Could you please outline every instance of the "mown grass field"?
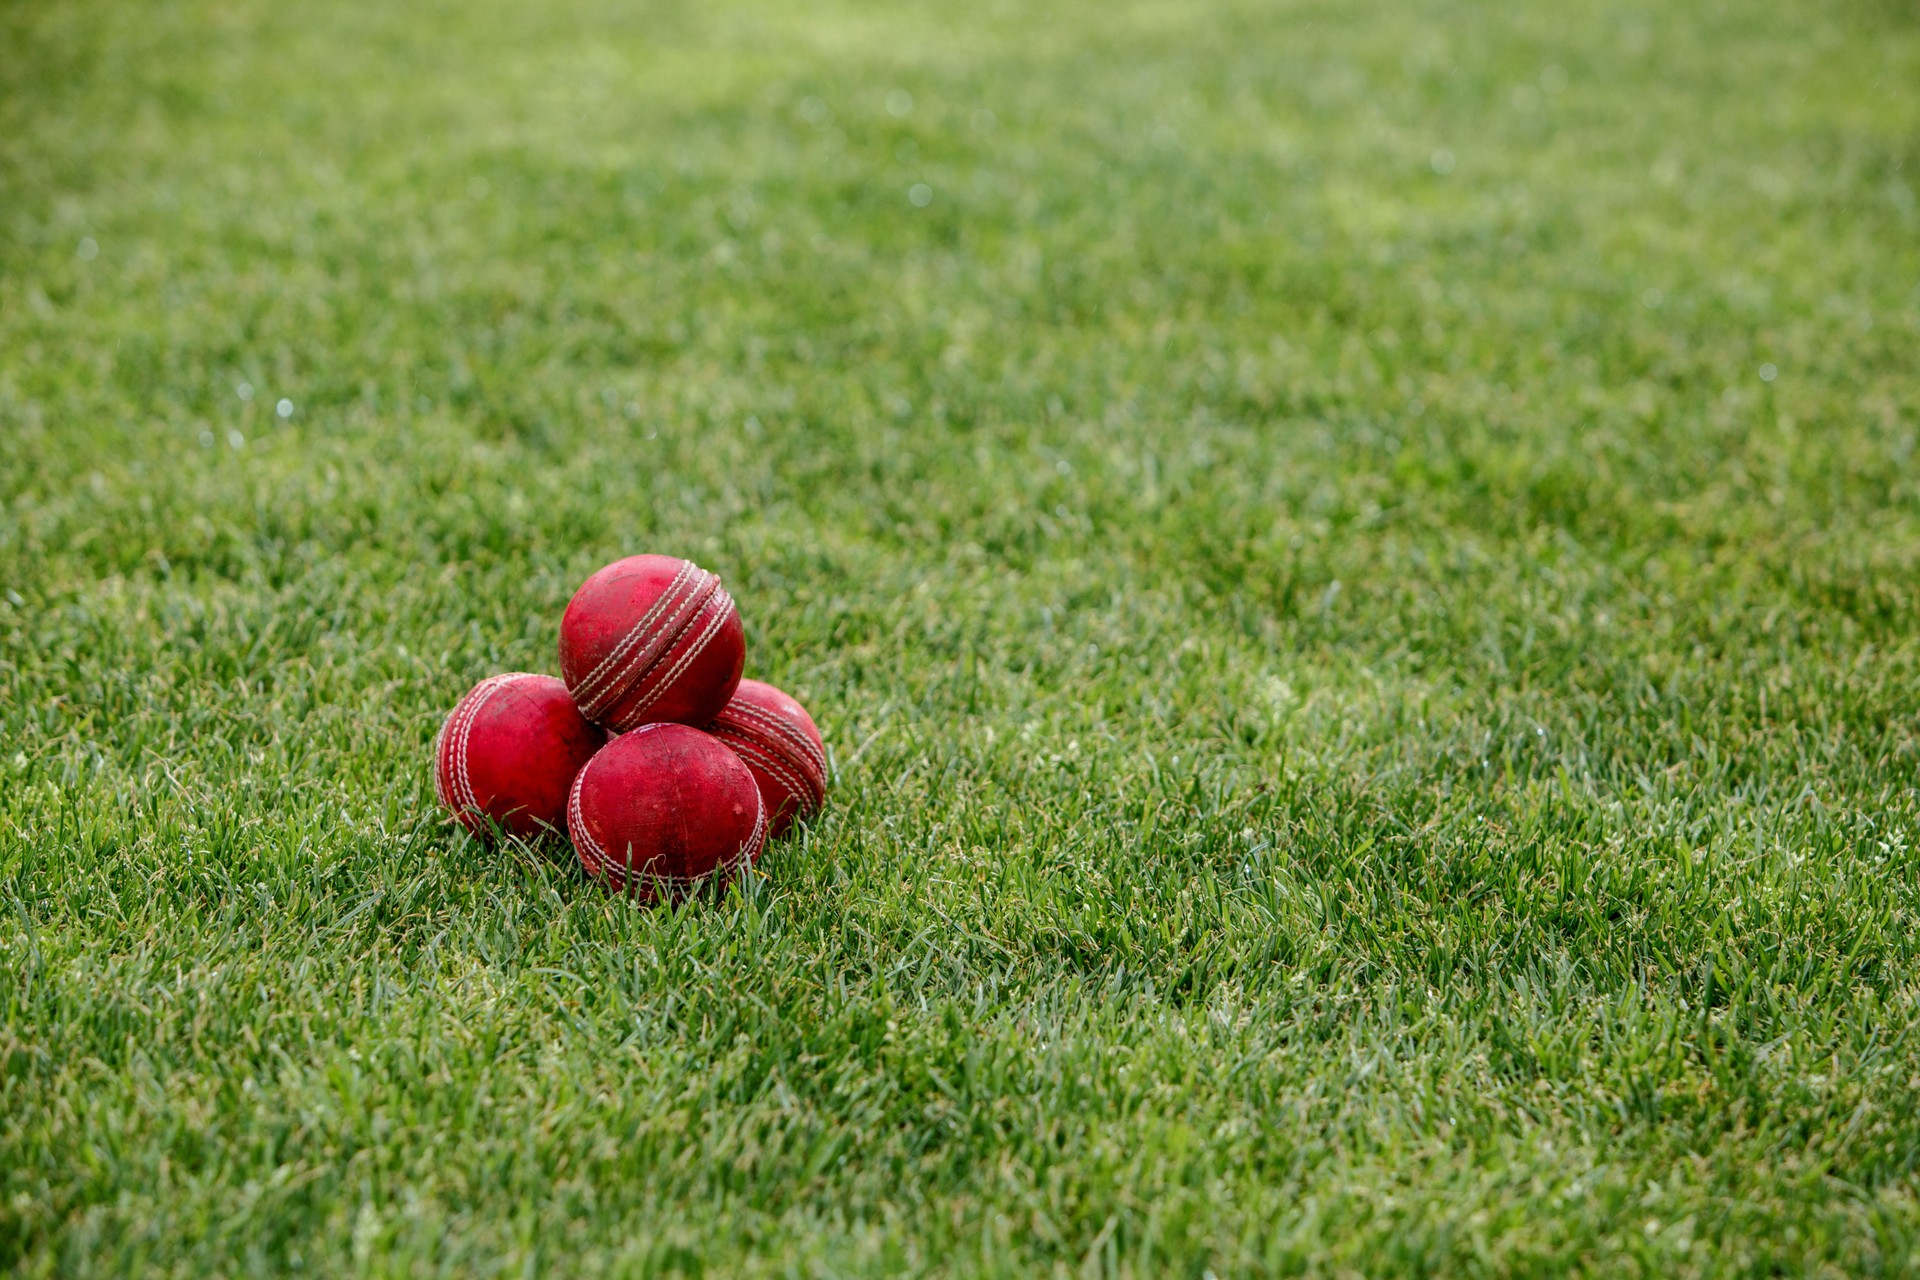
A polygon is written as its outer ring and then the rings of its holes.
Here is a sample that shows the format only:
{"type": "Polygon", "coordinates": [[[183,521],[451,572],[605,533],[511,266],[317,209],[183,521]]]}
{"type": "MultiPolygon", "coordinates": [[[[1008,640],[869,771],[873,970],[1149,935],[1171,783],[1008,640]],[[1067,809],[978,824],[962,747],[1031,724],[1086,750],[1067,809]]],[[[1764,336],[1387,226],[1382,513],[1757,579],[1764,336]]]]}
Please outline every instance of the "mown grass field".
{"type": "Polygon", "coordinates": [[[1442,0],[1005,4],[179,3],[15,2],[0,10],[0,1271],[49,1275],[1899,1275],[1920,1270],[1920,719],[1920,13],[1896,0],[1498,4],[1442,0]],[[687,554],[725,576],[749,624],[749,668],[809,702],[838,763],[831,809],[738,893],[669,912],[609,899],[555,848],[482,849],[435,814],[427,747],[462,690],[499,669],[553,670],[558,609],[598,564],[641,549],[687,554]]]}

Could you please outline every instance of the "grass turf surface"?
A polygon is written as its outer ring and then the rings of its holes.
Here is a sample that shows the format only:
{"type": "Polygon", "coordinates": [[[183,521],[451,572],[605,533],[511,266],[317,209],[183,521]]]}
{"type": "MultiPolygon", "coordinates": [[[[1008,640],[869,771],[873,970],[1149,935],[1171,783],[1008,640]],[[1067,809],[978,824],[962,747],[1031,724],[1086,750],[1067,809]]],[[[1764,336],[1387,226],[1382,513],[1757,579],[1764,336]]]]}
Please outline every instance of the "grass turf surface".
{"type": "Polygon", "coordinates": [[[1916,814],[1920,25],[1900,3],[1351,3],[901,6],[65,4],[0,11],[0,1256],[22,1275],[881,1273],[1811,1274],[1920,1267],[1916,814]],[[558,609],[597,564],[640,549],[681,552],[724,574],[749,622],[750,668],[808,701],[838,759],[831,810],[742,893],[677,911],[634,909],[584,882],[563,849],[481,849],[436,816],[426,753],[440,716],[481,675],[552,667],[558,609]]]}

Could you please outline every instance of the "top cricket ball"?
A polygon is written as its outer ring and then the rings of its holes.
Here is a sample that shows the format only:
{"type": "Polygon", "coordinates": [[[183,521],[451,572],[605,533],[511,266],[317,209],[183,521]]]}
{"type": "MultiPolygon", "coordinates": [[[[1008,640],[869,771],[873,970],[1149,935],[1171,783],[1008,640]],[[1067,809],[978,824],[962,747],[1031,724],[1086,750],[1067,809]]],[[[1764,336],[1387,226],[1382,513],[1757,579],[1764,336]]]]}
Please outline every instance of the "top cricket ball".
{"type": "Polygon", "coordinates": [[[562,677],[584,716],[616,732],[626,732],[646,723],[707,724],[725,707],[739,683],[745,659],[744,633],[737,609],[717,577],[686,560],[658,555],[638,555],[613,562],[590,576],[571,599],[561,622],[559,652],[562,677]]]}

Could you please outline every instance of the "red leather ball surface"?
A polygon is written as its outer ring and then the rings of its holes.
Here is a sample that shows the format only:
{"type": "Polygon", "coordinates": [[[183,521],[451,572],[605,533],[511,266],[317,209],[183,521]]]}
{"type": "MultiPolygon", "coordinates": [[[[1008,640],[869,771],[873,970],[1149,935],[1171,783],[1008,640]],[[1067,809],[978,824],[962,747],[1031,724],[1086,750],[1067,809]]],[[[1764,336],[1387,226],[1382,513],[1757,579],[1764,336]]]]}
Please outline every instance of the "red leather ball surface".
{"type": "Polygon", "coordinates": [[[741,757],[759,786],[769,815],[769,838],[778,838],[799,818],[812,817],[824,803],[828,775],[827,760],[822,738],[812,718],[798,701],[771,684],[744,678],[730,701],[707,730],[741,757]]]}
{"type": "Polygon", "coordinates": [[[436,743],[435,793],[457,822],[479,838],[492,836],[489,819],[511,834],[530,839],[546,831],[564,831],[568,799],[575,776],[603,745],[606,734],[582,717],[562,681],[550,676],[511,672],[484,680],[460,700],[446,721],[436,743]]]}
{"type": "Polygon", "coordinates": [[[697,729],[677,724],[650,724],[614,739],[588,762],[574,782],[567,817],[575,848],[588,873],[619,889],[633,888],[645,896],[682,891],[745,866],[758,856],[766,838],[765,813],[760,793],[747,766],[718,740],[697,729]]]}
{"type": "Polygon", "coordinates": [[[726,704],[739,681],[745,658],[744,634],[738,610],[717,577],[682,558],[641,554],[621,560],[596,571],[575,593],[562,618],[559,647],[562,676],[585,717],[620,733],[647,723],[707,724],[726,704]]]}

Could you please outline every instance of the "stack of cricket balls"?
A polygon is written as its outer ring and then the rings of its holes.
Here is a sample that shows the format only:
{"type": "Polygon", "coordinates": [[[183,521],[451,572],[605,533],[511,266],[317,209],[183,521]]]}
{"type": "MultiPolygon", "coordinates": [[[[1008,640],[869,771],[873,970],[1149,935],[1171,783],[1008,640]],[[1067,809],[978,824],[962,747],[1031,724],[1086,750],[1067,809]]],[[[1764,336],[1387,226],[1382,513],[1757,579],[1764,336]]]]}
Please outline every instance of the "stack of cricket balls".
{"type": "Polygon", "coordinates": [[[561,679],[523,672],[491,676],[467,692],[446,720],[435,746],[437,796],[456,821],[482,840],[499,833],[527,838],[565,830],[589,875],[650,900],[726,879],[758,858],[767,841],[820,810],[829,772],[824,746],[812,718],[796,700],[768,684],[742,679],[746,643],[738,611],[717,577],[684,559],[644,554],[612,563],[587,578],[564,611],[559,640],[561,679]]]}

